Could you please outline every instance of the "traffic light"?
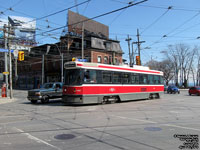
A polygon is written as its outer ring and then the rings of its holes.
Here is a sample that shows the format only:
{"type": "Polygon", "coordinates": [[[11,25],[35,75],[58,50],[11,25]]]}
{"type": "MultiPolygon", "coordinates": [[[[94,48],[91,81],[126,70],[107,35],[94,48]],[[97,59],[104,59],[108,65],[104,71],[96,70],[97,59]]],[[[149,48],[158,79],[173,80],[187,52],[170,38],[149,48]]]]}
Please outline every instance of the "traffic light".
{"type": "Polygon", "coordinates": [[[136,65],[141,65],[140,61],[140,57],[138,56],[136,56],[136,65]]]}
{"type": "Polygon", "coordinates": [[[73,56],[72,61],[76,61],[76,57],[75,59],[73,56]]]}
{"type": "Polygon", "coordinates": [[[18,54],[18,59],[19,61],[23,61],[24,59],[24,51],[19,51],[18,54]]]}

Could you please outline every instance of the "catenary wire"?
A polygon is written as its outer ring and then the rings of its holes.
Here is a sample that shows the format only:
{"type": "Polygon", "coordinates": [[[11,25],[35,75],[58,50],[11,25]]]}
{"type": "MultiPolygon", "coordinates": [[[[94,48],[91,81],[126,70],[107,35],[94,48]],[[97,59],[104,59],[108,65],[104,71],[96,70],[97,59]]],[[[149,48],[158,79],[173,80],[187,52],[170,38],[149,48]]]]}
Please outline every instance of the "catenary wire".
{"type": "Polygon", "coordinates": [[[141,34],[142,34],[156,23],[169,12],[170,9],[171,11],[172,7],[173,6],[169,6],[167,10],[153,22],[142,31],[141,34]]]}
{"type": "MultiPolygon", "coordinates": [[[[128,8],[139,4],[145,2],[149,0],[142,0],[142,1],[132,4],[129,5],[115,10],[102,14],[91,18],[86,19],[82,21],[77,22],[73,24],[69,24],[71,25],[75,25],[80,23],[87,22],[87,21],[95,19],[101,17],[114,13],[122,10],[128,8]]],[[[43,32],[46,33],[61,29],[67,27],[66,25],[64,26],[63,26],[47,31],[43,32]]]]}

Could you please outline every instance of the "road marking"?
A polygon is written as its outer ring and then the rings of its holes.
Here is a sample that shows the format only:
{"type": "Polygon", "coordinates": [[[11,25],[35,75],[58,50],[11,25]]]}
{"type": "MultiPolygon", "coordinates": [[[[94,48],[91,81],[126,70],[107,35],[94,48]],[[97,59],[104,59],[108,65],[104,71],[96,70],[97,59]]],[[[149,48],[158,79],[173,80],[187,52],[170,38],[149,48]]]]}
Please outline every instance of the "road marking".
{"type": "Polygon", "coordinates": [[[200,131],[200,129],[187,127],[181,126],[170,124],[161,124],[157,122],[146,120],[131,118],[120,116],[112,115],[110,116],[117,117],[122,119],[126,119],[139,121],[149,123],[159,124],[161,126],[165,126],[178,128],[185,129],[189,130],[200,131]]]}
{"type": "Polygon", "coordinates": [[[181,126],[179,126],[171,124],[162,124],[165,126],[173,127],[185,129],[197,131],[200,131],[200,129],[193,128],[181,126]]]}
{"type": "Polygon", "coordinates": [[[118,116],[112,115],[110,116],[117,117],[122,119],[126,119],[138,121],[149,123],[157,123],[157,122],[146,120],[137,119],[133,118],[129,118],[121,116],[118,116]]]}
{"type": "Polygon", "coordinates": [[[96,107],[92,107],[88,109],[88,111],[92,111],[96,110],[96,107]]]}
{"type": "Polygon", "coordinates": [[[42,143],[49,146],[54,148],[58,150],[62,150],[61,149],[47,142],[36,137],[31,135],[32,134],[26,133],[22,130],[18,128],[14,127],[17,131],[22,132],[20,133],[27,136],[27,138],[28,138],[35,141],[39,143],[42,143]]]}
{"type": "Polygon", "coordinates": [[[180,113],[177,111],[168,111],[171,113],[180,113]]]}

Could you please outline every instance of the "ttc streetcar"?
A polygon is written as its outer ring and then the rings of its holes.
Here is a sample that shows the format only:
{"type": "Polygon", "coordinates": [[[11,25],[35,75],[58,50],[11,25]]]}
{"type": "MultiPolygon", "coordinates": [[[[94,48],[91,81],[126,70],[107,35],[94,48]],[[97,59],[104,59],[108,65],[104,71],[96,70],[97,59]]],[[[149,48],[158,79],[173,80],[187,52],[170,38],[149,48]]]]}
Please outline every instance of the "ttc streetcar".
{"type": "Polygon", "coordinates": [[[151,70],[147,67],[134,65],[133,67],[102,64],[96,63],[80,62],[74,61],[76,62],[68,62],[64,64],[65,71],[63,91],[63,96],[62,101],[68,104],[81,104],[104,103],[112,103],[116,102],[133,100],[146,99],[160,98],[163,93],[164,89],[163,78],[163,72],[154,70],[151,70]]]}

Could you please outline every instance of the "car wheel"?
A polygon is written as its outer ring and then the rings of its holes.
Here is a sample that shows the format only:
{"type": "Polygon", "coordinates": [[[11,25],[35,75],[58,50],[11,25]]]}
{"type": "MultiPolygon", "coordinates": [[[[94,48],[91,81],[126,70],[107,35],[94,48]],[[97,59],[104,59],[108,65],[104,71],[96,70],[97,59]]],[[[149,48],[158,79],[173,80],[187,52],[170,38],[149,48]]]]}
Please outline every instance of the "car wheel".
{"type": "Polygon", "coordinates": [[[178,91],[178,94],[180,94],[180,91],[178,91]]]}
{"type": "Polygon", "coordinates": [[[44,104],[49,102],[49,97],[45,95],[45,96],[42,97],[41,102],[44,104]]]}
{"type": "Polygon", "coordinates": [[[37,102],[37,100],[31,100],[32,105],[33,104],[36,104],[37,102]]]}
{"type": "Polygon", "coordinates": [[[191,96],[191,93],[188,94],[191,96]]]}

